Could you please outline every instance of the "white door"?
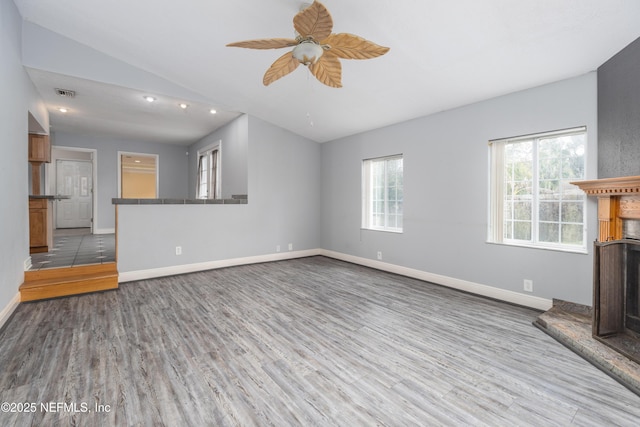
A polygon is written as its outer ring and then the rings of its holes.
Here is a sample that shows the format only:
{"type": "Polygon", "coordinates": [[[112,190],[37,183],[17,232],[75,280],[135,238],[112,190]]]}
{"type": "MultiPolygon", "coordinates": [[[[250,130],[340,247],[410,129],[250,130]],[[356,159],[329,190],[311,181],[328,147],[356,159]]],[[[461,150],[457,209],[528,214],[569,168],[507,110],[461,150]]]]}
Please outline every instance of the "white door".
{"type": "Polygon", "coordinates": [[[62,196],[69,196],[69,199],[62,199],[57,201],[56,216],[56,228],[70,228],[91,227],[92,223],[92,163],[89,161],[67,160],[57,160],[56,165],[56,194],[62,196]]]}

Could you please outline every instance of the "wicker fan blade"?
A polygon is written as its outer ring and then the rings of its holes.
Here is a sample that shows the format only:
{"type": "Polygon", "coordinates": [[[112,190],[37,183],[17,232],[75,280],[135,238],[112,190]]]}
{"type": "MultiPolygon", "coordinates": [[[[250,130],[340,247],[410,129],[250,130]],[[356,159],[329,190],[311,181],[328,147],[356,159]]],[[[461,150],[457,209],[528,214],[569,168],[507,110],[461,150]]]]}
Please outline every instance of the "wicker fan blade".
{"type": "Polygon", "coordinates": [[[332,34],[322,41],[322,44],[329,45],[331,53],[339,58],[350,59],[368,59],[377,57],[383,55],[390,50],[389,48],[378,45],[361,37],[346,33],[332,34]]]}
{"type": "Polygon", "coordinates": [[[295,39],[283,38],[272,38],[268,39],[263,39],[249,40],[231,43],[230,43],[225,46],[232,47],[238,47],[256,49],[276,49],[285,47],[289,47],[297,45],[298,43],[295,39]]]}
{"type": "Polygon", "coordinates": [[[294,18],[293,22],[295,30],[302,38],[311,37],[317,41],[323,40],[330,35],[333,27],[332,17],[326,7],[317,1],[314,1],[311,6],[308,7],[297,14],[294,18]]]}
{"type": "Polygon", "coordinates": [[[328,86],[336,88],[342,87],[341,78],[341,65],[337,57],[326,52],[318,60],[316,63],[308,65],[312,74],[322,83],[328,86]]]}
{"type": "Polygon", "coordinates": [[[275,81],[288,74],[295,70],[300,64],[298,60],[294,58],[291,52],[287,52],[275,61],[271,66],[266,72],[263,79],[263,84],[267,86],[275,81]]]}

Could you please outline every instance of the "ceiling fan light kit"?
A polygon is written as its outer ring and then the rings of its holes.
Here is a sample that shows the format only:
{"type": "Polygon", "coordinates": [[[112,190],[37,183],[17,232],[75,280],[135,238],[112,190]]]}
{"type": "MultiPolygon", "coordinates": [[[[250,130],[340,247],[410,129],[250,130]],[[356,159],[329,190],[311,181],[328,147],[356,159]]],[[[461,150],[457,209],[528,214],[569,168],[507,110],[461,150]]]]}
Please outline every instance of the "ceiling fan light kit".
{"type": "Polygon", "coordinates": [[[370,59],[383,55],[389,51],[389,47],[383,47],[356,35],[345,33],[332,34],[333,24],[332,18],[326,7],[315,0],[311,5],[300,11],[293,19],[294,28],[297,34],[296,39],[280,38],[262,39],[242,41],[228,44],[229,47],[239,47],[257,49],[275,49],[287,47],[293,47],[292,51],[288,52],[277,59],[265,73],[263,80],[265,86],[270,84],[293,71],[301,64],[308,67],[312,74],[322,83],[328,86],[337,88],[342,87],[341,78],[341,64],[338,59],[370,59]]]}
{"type": "Polygon", "coordinates": [[[292,52],[293,57],[299,61],[302,65],[308,66],[315,63],[319,60],[323,53],[323,48],[318,44],[311,41],[305,41],[295,46],[292,52]]]}

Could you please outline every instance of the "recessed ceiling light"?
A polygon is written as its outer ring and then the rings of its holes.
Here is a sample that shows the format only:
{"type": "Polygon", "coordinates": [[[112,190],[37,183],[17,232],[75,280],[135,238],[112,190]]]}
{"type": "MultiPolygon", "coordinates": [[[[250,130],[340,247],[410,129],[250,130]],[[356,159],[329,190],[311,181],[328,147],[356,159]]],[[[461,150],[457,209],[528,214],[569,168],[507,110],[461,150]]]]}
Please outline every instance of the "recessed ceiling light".
{"type": "Polygon", "coordinates": [[[141,160],[134,160],[135,163],[141,163],[141,160]]]}
{"type": "Polygon", "coordinates": [[[59,111],[63,113],[67,113],[68,111],[68,109],[63,107],[57,109],[59,110],[59,111]]]}
{"type": "Polygon", "coordinates": [[[210,112],[211,114],[215,114],[218,112],[214,109],[211,109],[210,112]]]}
{"type": "Polygon", "coordinates": [[[184,103],[181,103],[179,104],[180,108],[184,109],[188,108],[188,104],[184,103]]]}
{"type": "Polygon", "coordinates": [[[156,98],[152,96],[144,96],[143,98],[147,101],[151,103],[152,102],[156,101],[156,98]]]}

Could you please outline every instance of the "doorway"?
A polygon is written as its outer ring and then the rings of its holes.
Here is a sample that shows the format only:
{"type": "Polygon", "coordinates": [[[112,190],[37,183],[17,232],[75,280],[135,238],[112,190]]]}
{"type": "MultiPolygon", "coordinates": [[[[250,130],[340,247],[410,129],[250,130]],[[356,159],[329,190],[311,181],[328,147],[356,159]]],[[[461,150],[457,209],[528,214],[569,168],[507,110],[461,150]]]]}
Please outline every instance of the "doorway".
{"type": "Polygon", "coordinates": [[[119,197],[124,198],[139,198],[154,199],[158,197],[158,155],[137,153],[118,152],[118,179],[119,183],[118,187],[119,197]]]}
{"type": "Polygon", "coordinates": [[[69,202],[71,198],[67,200],[56,200],[53,209],[55,229],[53,233],[54,247],[50,252],[31,255],[31,270],[56,269],[81,265],[115,263],[115,233],[107,229],[96,229],[98,217],[97,202],[98,197],[97,162],[97,149],[58,146],[52,145],[52,163],[45,165],[45,186],[47,195],[77,195],[77,207],[60,207],[60,204],[69,202]],[[73,222],[68,222],[71,216],[76,218],[73,222]],[[58,221],[65,216],[65,220],[58,221]]]}

